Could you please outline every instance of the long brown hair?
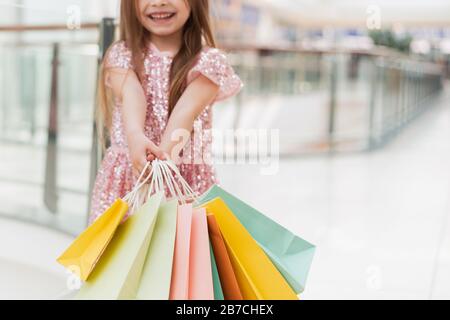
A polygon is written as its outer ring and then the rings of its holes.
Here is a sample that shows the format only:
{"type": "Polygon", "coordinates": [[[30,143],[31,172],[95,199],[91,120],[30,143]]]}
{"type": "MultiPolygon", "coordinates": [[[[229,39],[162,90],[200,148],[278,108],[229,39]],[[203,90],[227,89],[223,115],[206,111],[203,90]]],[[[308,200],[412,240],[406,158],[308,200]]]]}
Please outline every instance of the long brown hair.
{"type": "MultiPolygon", "coordinates": [[[[170,73],[169,110],[170,114],[186,88],[186,82],[188,73],[194,65],[203,46],[216,47],[216,44],[212,30],[210,18],[210,11],[209,0],[183,0],[188,3],[191,9],[191,13],[189,18],[183,28],[183,32],[181,48],[173,60],[170,73]]],[[[143,54],[150,36],[149,32],[143,25],[140,20],[140,16],[138,0],[122,0],[120,12],[120,39],[126,43],[127,48],[131,51],[134,70],[139,79],[143,81],[144,71],[143,54]]],[[[99,82],[97,117],[97,127],[101,143],[104,147],[104,139],[105,129],[111,128],[111,107],[112,101],[110,93],[105,88],[105,70],[102,65],[99,82]]]]}

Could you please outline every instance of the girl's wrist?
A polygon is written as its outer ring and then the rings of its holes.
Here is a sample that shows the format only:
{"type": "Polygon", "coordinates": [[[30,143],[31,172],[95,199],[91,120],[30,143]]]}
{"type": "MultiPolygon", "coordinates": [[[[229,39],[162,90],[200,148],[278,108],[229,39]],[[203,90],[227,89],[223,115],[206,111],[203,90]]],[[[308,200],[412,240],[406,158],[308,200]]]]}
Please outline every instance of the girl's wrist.
{"type": "Polygon", "coordinates": [[[127,135],[128,137],[132,137],[145,136],[145,134],[143,130],[139,129],[132,129],[134,130],[129,130],[127,131],[127,135]]]}

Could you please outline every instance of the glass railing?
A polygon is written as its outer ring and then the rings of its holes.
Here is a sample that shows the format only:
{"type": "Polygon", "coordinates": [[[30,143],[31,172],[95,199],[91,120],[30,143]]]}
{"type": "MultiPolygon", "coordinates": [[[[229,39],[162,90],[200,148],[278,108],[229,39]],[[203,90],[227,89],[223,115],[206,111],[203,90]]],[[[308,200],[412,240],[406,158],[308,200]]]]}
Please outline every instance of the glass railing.
{"type": "Polygon", "coordinates": [[[0,50],[1,72],[1,101],[0,122],[2,123],[0,137],[1,162],[0,171],[0,186],[3,202],[0,214],[50,225],[69,232],[76,232],[83,227],[86,219],[91,147],[98,46],[94,44],[58,44],[59,49],[57,75],[57,100],[55,106],[51,102],[53,46],[22,45],[17,47],[9,46],[0,50]],[[55,142],[51,137],[50,125],[52,107],[56,114],[55,142]]]}
{"type": "Polygon", "coordinates": [[[382,146],[386,143],[411,121],[424,112],[433,107],[433,101],[439,94],[443,88],[443,77],[444,71],[441,66],[424,62],[419,63],[412,60],[399,60],[383,58],[379,58],[374,61],[374,71],[372,77],[370,108],[368,144],[370,148],[374,148],[382,146]]]}
{"type": "Polygon", "coordinates": [[[61,26],[21,28],[12,27],[10,32],[3,26],[1,32],[9,34],[0,46],[0,190],[2,205],[0,212],[1,216],[39,224],[72,234],[76,234],[85,227],[88,208],[87,194],[89,193],[91,150],[97,66],[99,48],[97,41],[99,35],[98,26],[93,25],[81,30],[70,31],[61,26]]]}
{"type": "Polygon", "coordinates": [[[232,102],[235,107],[235,116],[228,117],[234,120],[234,128],[255,128],[280,129],[280,151],[282,156],[293,156],[303,154],[370,150],[383,144],[418,114],[430,108],[428,100],[438,95],[442,87],[442,70],[439,66],[395,54],[389,55],[366,52],[345,52],[277,51],[269,52],[265,50],[259,55],[255,52],[244,52],[237,50],[231,56],[239,73],[246,84],[246,88],[237,102],[232,102]]]}
{"type": "MultiPolygon", "coordinates": [[[[441,71],[437,66],[397,56],[381,56],[372,53],[307,51],[290,49],[228,47],[229,58],[245,85],[245,89],[237,97],[215,106],[215,128],[280,129],[280,156],[295,156],[304,154],[370,150],[381,146],[419,114],[430,107],[429,100],[438,95],[441,88],[441,71]]],[[[72,33],[74,40],[69,41],[63,37],[55,43],[3,43],[0,48],[0,192],[2,200],[0,215],[37,223],[70,233],[75,235],[85,227],[89,210],[89,197],[99,158],[95,142],[95,132],[93,127],[98,58],[112,40],[113,25],[105,29],[105,20],[99,31],[90,29],[88,37],[78,37],[72,33]],[[99,42],[92,40],[94,30],[99,42]]]]}

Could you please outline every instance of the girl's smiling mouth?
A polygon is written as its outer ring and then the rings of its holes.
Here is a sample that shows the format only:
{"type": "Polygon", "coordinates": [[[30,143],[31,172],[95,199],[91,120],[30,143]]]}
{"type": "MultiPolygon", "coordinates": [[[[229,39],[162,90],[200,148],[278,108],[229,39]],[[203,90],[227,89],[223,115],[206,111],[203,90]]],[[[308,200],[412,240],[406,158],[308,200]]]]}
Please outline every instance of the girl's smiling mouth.
{"type": "Polygon", "coordinates": [[[156,13],[151,13],[147,15],[152,21],[163,22],[163,21],[167,21],[173,18],[176,14],[175,12],[154,12],[156,13]]]}

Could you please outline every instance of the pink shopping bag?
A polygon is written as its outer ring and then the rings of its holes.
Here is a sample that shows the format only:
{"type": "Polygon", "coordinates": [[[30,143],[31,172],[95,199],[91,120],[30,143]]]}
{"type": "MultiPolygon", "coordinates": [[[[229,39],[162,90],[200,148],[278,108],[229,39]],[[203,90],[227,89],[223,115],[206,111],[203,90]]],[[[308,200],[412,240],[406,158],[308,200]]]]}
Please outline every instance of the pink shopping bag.
{"type": "Polygon", "coordinates": [[[214,290],[212,272],[207,219],[206,214],[206,210],[202,208],[193,211],[191,231],[189,266],[189,300],[214,300],[214,290]]]}
{"type": "Polygon", "coordinates": [[[187,300],[189,297],[189,259],[190,249],[191,227],[193,210],[192,205],[183,205],[178,207],[177,226],[175,244],[170,293],[170,300],[187,300]]]}

